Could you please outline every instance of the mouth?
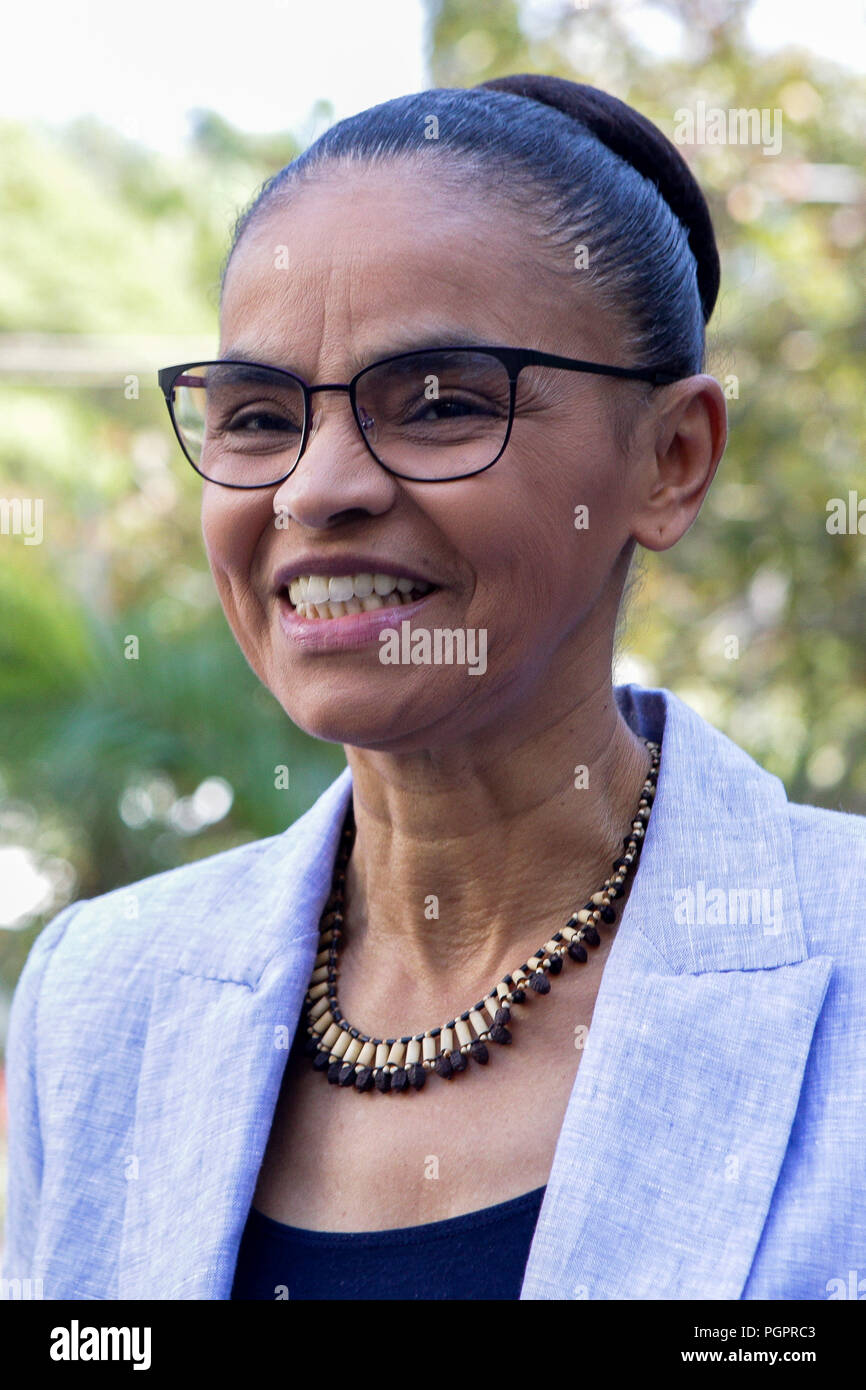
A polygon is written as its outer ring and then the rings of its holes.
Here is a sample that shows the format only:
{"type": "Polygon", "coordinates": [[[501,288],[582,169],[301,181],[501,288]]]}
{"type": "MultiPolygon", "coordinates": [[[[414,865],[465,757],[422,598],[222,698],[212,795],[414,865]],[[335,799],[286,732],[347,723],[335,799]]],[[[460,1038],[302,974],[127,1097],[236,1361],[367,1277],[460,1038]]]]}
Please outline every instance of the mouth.
{"type": "Polygon", "coordinates": [[[278,592],[298,618],[309,621],[335,620],[349,615],[410,605],[436,590],[438,586],[406,576],[382,573],[360,573],[340,576],[315,575],[297,576],[278,592]]]}

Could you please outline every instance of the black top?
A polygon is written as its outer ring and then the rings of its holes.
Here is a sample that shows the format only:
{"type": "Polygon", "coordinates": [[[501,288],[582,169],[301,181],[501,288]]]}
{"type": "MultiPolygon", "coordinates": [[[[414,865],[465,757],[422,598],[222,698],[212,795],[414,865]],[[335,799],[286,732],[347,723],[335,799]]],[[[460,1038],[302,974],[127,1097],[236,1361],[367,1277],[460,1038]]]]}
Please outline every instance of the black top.
{"type": "Polygon", "coordinates": [[[242,1239],[231,1295],[232,1300],[404,1300],[518,1300],[528,1255],[545,1189],[541,1187],[513,1199],[449,1219],[389,1230],[353,1233],[312,1231],[282,1224],[251,1207],[242,1239]]]}

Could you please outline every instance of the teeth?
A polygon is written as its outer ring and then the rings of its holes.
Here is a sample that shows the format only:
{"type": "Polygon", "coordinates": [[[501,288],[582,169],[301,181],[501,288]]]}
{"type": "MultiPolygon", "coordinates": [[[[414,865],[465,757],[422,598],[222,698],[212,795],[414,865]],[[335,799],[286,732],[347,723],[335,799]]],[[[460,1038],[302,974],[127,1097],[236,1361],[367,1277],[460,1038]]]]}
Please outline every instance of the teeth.
{"type": "Polygon", "coordinates": [[[413,601],[410,593],[402,593],[398,590],[393,590],[386,603],[386,598],[374,593],[362,599],[354,597],[344,602],[311,603],[300,600],[294,605],[300,617],[310,619],[324,619],[340,617],[346,614],[404,605],[413,601]]]}
{"type": "Polygon", "coordinates": [[[329,597],[331,603],[346,601],[354,595],[354,584],[352,576],[341,576],[332,578],[328,581],[329,597]]]}
{"type": "Polygon", "coordinates": [[[413,580],[405,576],[361,573],[351,576],[299,576],[289,584],[289,598],[301,617],[331,617],[383,607],[385,598],[391,598],[392,605],[408,601],[410,594],[423,595],[429,592],[432,586],[426,582],[413,580]]]}
{"type": "MultiPolygon", "coordinates": [[[[311,576],[306,581],[307,591],[304,596],[307,602],[315,604],[327,602],[329,598],[329,579],[319,576],[311,576]]],[[[290,586],[290,597],[294,600],[290,586]]]]}

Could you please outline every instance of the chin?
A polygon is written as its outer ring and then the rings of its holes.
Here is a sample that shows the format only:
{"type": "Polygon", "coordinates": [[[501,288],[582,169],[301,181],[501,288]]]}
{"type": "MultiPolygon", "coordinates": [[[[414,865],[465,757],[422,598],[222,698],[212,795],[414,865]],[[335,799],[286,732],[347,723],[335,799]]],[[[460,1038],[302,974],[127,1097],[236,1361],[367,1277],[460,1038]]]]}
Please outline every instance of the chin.
{"type": "Polygon", "coordinates": [[[416,693],[410,700],[404,692],[389,699],[386,692],[367,692],[362,696],[347,689],[345,694],[337,693],[332,685],[324,691],[321,700],[312,697],[299,704],[296,681],[291,692],[282,698],[277,690],[273,692],[290,720],[304,733],[315,739],[373,751],[387,751],[397,753],[420,751],[440,742],[444,712],[450,703],[454,706],[455,726],[460,722],[460,698],[432,700],[428,689],[424,703],[420,705],[416,693]],[[438,731],[435,740],[431,732],[434,728],[438,731]]]}

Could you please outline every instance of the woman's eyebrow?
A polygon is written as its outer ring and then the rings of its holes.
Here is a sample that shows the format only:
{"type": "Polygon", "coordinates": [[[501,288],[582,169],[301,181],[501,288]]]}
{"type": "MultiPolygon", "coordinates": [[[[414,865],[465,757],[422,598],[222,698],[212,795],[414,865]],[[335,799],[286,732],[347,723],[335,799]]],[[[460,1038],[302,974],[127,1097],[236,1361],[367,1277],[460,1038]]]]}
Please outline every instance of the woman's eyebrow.
{"type": "Polygon", "coordinates": [[[252,354],[245,350],[230,345],[221,352],[218,360],[245,363],[251,365],[261,365],[267,363],[267,355],[263,355],[252,354]]]}
{"type": "Polygon", "coordinates": [[[499,338],[489,338],[474,331],[443,327],[439,329],[433,328],[420,328],[390,335],[388,340],[380,340],[364,354],[367,360],[375,360],[414,350],[425,351],[441,347],[458,347],[466,345],[491,347],[500,345],[499,338]]]}
{"type": "MultiPolygon", "coordinates": [[[[494,347],[502,345],[499,337],[490,337],[452,328],[437,330],[428,328],[394,333],[355,356],[361,366],[405,352],[431,350],[437,348],[459,347],[469,345],[480,347],[494,347]]],[[[278,365],[269,354],[259,355],[229,344],[221,354],[221,359],[249,363],[278,365]]],[[[293,367],[286,370],[297,370],[293,367]]]]}

